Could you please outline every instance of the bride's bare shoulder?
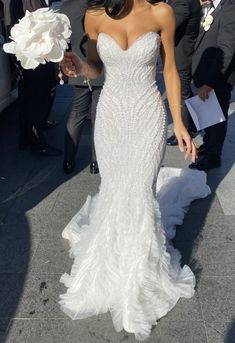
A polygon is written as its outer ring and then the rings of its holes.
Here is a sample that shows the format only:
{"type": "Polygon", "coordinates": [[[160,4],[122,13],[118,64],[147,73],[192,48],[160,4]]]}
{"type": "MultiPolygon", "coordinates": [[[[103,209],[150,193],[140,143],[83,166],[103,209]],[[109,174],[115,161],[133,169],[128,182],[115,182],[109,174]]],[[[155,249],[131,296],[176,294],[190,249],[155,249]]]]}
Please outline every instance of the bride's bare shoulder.
{"type": "Polygon", "coordinates": [[[90,8],[92,9],[87,9],[85,15],[85,28],[86,32],[93,31],[99,31],[99,28],[103,20],[106,13],[104,8],[96,9],[94,9],[90,8]]]}
{"type": "Polygon", "coordinates": [[[174,25],[175,19],[174,13],[171,6],[163,2],[159,2],[161,3],[157,3],[152,6],[152,12],[154,16],[157,23],[164,26],[171,23],[174,25]]]}
{"type": "Polygon", "coordinates": [[[173,11],[171,6],[163,2],[158,2],[160,3],[153,4],[152,7],[153,14],[158,17],[161,17],[163,21],[165,18],[173,15],[173,11]]]}

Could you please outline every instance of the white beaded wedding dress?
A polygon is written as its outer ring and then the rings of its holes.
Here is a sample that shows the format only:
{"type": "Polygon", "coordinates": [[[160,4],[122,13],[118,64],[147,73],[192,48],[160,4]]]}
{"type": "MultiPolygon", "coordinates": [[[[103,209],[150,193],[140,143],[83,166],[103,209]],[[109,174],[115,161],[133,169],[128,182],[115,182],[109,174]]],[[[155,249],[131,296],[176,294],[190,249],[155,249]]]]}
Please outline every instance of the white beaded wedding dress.
{"type": "Polygon", "coordinates": [[[150,335],[152,325],[174,307],[180,297],[191,298],[194,293],[195,280],[192,272],[188,266],[180,267],[180,254],[171,244],[169,240],[174,234],[174,226],[181,223],[187,206],[193,199],[207,196],[209,192],[204,173],[190,170],[184,171],[162,168],[158,176],[165,149],[166,135],[166,115],[162,100],[155,81],[156,69],[156,62],[160,47],[160,36],[154,32],[149,32],[140,36],[127,50],[123,50],[111,36],[100,32],[98,38],[97,49],[105,68],[105,82],[98,104],[95,131],[95,144],[101,178],[100,192],[93,198],[89,197],[84,205],[63,231],[63,237],[69,240],[74,261],[70,275],[64,274],[61,279],[67,288],[67,292],[61,296],[60,303],[63,311],[73,319],[79,319],[110,311],[115,329],[119,331],[123,329],[134,334],[137,340],[143,340],[150,335]]]}

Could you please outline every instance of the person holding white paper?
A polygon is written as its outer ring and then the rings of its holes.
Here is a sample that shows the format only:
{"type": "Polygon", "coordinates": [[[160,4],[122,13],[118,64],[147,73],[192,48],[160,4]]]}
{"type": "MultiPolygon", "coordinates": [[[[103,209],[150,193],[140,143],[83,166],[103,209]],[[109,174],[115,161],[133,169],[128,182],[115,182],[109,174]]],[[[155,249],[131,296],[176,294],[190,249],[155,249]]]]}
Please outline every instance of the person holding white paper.
{"type": "Polygon", "coordinates": [[[208,93],[208,97],[207,101],[202,100],[198,95],[192,97],[185,100],[186,106],[187,106],[194,123],[198,132],[202,130],[216,124],[221,123],[226,120],[224,116],[223,112],[217,98],[214,90],[212,90],[208,93]],[[210,114],[213,113],[213,116],[210,114]]]}
{"type": "MultiPolygon", "coordinates": [[[[234,0],[213,0],[211,9],[208,12],[201,26],[200,32],[195,47],[195,52],[193,58],[193,80],[194,84],[198,89],[198,95],[203,101],[207,101],[210,90],[214,90],[226,120],[215,125],[209,127],[205,129],[204,144],[199,149],[199,156],[196,162],[191,164],[189,168],[201,170],[207,170],[221,166],[221,154],[226,134],[228,113],[232,87],[235,83],[235,4],[234,0]]],[[[211,116],[215,115],[212,111],[211,116]]],[[[202,0],[201,3],[206,2],[202,0]]]]}

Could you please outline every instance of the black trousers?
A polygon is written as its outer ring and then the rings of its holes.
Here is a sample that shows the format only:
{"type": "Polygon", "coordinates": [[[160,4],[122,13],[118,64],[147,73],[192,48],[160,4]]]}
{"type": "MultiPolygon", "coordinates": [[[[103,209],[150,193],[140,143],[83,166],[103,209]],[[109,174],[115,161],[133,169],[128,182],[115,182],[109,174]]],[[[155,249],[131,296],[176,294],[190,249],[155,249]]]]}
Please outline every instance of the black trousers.
{"type": "Polygon", "coordinates": [[[64,147],[64,161],[73,161],[75,158],[77,150],[81,136],[83,124],[90,113],[92,127],[91,144],[91,160],[96,162],[96,156],[94,142],[94,131],[95,125],[96,109],[99,97],[101,91],[101,87],[93,87],[91,92],[88,87],[78,86],[73,86],[73,94],[72,109],[69,115],[66,128],[64,147]]]}
{"type": "Polygon", "coordinates": [[[47,63],[44,65],[40,65],[34,70],[26,70],[20,67],[20,78],[18,87],[19,101],[20,138],[21,143],[29,143],[33,150],[44,148],[46,144],[44,134],[45,124],[51,110],[54,100],[56,83],[55,68],[55,63],[47,63]]]}
{"type": "Polygon", "coordinates": [[[191,85],[192,77],[190,68],[189,70],[185,69],[186,70],[178,70],[178,73],[180,78],[181,84],[181,88],[182,108],[182,117],[184,124],[187,129],[189,133],[197,131],[190,114],[184,101],[185,100],[193,96],[191,85]]]}
{"type": "MultiPolygon", "coordinates": [[[[226,83],[224,83],[214,89],[216,95],[220,104],[221,108],[226,119],[226,121],[212,126],[205,129],[204,142],[205,148],[205,152],[207,156],[213,159],[220,159],[224,142],[226,135],[227,127],[228,111],[230,103],[231,94],[232,86],[226,83]]],[[[213,113],[210,114],[213,115],[213,113]]]]}

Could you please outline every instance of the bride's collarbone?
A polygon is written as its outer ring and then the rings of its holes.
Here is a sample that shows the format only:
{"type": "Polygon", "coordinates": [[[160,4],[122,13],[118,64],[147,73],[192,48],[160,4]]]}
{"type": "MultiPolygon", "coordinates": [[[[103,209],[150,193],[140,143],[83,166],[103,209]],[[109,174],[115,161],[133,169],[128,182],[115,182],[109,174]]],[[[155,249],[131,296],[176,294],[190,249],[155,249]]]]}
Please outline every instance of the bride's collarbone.
{"type": "Polygon", "coordinates": [[[156,34],[159,38],[160,36],[160,34],[156,32],[152,31],[148,31],[141,34],[135,39],[130,43],[126,43],[125,48],[120,44],[118,40],[117,40],[109,34],[108,34],[104,32],[100,32],[99,35],[102,34],[109,38],[111,41],[115,43],[115,45],[119,47],[119,49],[125,52],[126,52],[132,48],[136,43],[142,39],[143,39],[147,36],[151,34],[156,34]]]}
{"type": "Polygon", "coordinates": [[[136,29],[131,32],[119,30],[120,29],[115,29],[108,27],[106,28],[104,27],[99,30],[99,34],[104,34],[108,36],[119,45],[119,47],[123,50],[127,50],[138,40],[149,33],[153,33],[154,32],[157,34],[159,34],[158,30],[154,27],[153,27],[137,30],[136,29]]]}

